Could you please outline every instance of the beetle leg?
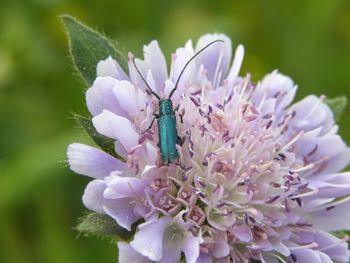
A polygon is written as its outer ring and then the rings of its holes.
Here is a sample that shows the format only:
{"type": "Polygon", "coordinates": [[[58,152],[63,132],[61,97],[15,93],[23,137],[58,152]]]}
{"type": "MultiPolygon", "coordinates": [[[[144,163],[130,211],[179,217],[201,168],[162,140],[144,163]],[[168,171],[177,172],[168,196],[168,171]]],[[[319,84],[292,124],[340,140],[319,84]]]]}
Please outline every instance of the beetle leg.
{"type": "Polygon", "coordinates": [[[182,140],[180,136],[177,136],[177,142],[181,147],[183,144],[182,140]]]}
{"type": "Polygon", "coordinates": [[[153,116],[156,116],[154,117],[159,118],[160,117],[159,112],[159,108],[158,108],[153,112],[153,116]]]}
{"type": "Polygon", "coordinates": [[[145,133],[152,128],[153,125],[155,120],[156,119],[159,117],[155,116],[152,121],[148,128],[146,130],[142,131],[142,134],[145,133]]]}
{"type": "Polygon", "coordinates": [[[176,164],[182,168],[183,166],[181,163],[181,161],[179,157],[176,162],[176,164]]]}
{"type": "Polygon", "coordinates": [[[176,111],[177,112],[178,112],[180,119],[181,123],[183,123],[183,119],[184,113],[180,113],[179,110],[179,106],[181,105],[177,105],[177,106],[174,110],[174,115],[176,111]]]}

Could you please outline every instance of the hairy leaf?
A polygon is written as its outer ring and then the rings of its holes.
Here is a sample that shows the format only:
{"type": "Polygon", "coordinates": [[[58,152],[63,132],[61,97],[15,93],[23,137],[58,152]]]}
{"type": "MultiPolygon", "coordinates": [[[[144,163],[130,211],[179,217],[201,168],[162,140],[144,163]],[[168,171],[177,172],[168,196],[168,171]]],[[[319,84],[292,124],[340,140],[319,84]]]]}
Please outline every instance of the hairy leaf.
{"type": "Polygon", "coordinates": [[[347,100],[346,96],[340,96],[338,97],[326,99],[325,100],[324,102],[330,107],[334,115],[334,118],[338,121],[341,115],[344,111],[347,105],[347,100]]]}
{"type": "Polygon", "coordinates": [[[96,67],[99,61],[103,60],[110,56],[117,60],[121,67],[127,72],[127,61],[126,56],[123,56],[122,52],[108,38],[86,26],[69,15],[62,15],[61,19],[66,31],[68,39],[71,57],[76,68],[87,85],[91,85],[96,77],[96,67]]]}
{"type": "Polygon", "coordinates": [[[88,235],[105,236],[116,236],[124,240],[129,240],[133,235],[133,231],[130,232],[123,228],[118,225],[113,218],[109,217],[108,215],[95,213],[91,213],[81,218],[80,222],[76,228],[80,232],[88,235]]]}
{"type": "Polygon", "coordinates": [[[125,161],[121,156],[116,153],[115,148],[115,144],[114,140],[103,135],[97,132],[97,131],[93,125],[92,120],[86,117],[77,114],[73,114],[74,117],[78,124],[84,128],[89,135],[99,147],[109,154],[115,157],[120,160],[125,161]]]}

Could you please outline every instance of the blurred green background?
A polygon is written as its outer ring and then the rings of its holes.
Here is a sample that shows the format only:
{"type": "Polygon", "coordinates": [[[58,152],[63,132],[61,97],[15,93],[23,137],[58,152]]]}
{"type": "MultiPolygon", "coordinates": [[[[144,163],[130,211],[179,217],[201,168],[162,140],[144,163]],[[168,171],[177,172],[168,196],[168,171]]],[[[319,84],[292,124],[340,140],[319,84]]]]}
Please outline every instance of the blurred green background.
{"type": "MultiPolygon", "coordinates": [[[[344,94],[350,97],[350,0],[302,1],[198,1],[164,0],[160,1],[119,0],[79,1],[57,0],[1,0],[0,5],[0,262],[48,262],[52,263],[87,262],[116,262],[116,247],[95,238],[78,237],[73,228],[85,210],[81,202],[81,196],[88,179],[72,174],[67,168],[65,162],[65,151],[68,144],[75,141],[86,142],[88,138],[79,131],[70,116],[70,111],[85,112],[83,85],[74,76],[68,55],[66,38],[57,15],[67,13],[117,39],[125,49],[136,52],[153,39],[158,39],[169,60],[171,52],[191,37],[194,41],[203,33],[217,31],[224,32],[232,38],[234,45],[241,43],[245,44],[246,54],[242,73],[251,72],[255,81],[276,68],[292,77],[299,86],[298,99],[310,93],[325,94],[331,97],[344,94]]],[[[340,133],[350,145],[349,107],[342,118],[340,133]]]]}

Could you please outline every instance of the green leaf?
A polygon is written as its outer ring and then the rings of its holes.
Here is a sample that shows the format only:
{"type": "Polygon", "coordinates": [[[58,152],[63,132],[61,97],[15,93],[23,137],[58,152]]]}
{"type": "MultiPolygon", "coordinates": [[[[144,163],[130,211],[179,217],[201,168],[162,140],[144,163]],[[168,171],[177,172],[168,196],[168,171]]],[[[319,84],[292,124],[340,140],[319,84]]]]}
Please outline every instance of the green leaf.
{"type": "Polygon", "coordinates": [[[87,235],[106,236],[116,236],[124,240],[130,240],[134,234],[136,227],[133,228],[130,232],[123,228],[118,225],[113,218],[109,217],[108,215],[95,213],[91,213],[81,218],[76,230],[87,235]]]}
{"type": "Polygon", "coordinates": [[[91,85],[96,77],[96,67],[99,61],[103,60],[110,56],[116,59],[126,73],[128,66],[126,56],[124,56],[120,50],[106,37],[86,26],[69,15],[63,15],[60,17],[65,28],[68,39],[71,57],[76,68],[87,85],[91,85]]]}
{"type": "Polygon", "coordinates": [[[115,150],[115,142],[114,140],[99,133],[97,131],[93,125],[92,120],[86,117],[77,114],[73,114],[73,116],[79,125],[83,127],[89,135],[99,147],[109,154],[115,157],[120,160],[125,161],[124,158],[117,154],[115,150]]]}
{"type": "Polygon", "coordinates": [[[346,96],[339,96],[339,97],[327,99],[326,98],[324,102],[329,106],[333,113],[334,114],[334,118],[338,121],[341,115],[344,111],[347,105],[347,100],[346,96]]]}

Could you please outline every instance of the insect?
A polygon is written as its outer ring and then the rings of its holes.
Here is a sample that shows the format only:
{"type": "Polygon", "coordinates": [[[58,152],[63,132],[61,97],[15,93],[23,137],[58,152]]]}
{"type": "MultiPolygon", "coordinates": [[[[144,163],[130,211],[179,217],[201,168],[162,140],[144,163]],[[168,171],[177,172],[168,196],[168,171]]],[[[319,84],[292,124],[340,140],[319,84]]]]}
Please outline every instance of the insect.
{"type": "Polygon", "coordinates": [[[159,147],[163,164],[168,164],[178,159],[179,155],[176,146],[179,140],[177,132],[176,118],[175,113],[176,109],[174,110],[171,98],[178,86],[180,80],[185,70],[192,60],[208,47],[215,43],[220,42],[225,42],[222,40],[216,40],[211,42],[205,46],[195,54],[188,60],[180,73],[178,78],[174,87],[169,94],[169,97],[166,99],[161,98],[156,92],[154,92],[141,73],[137,67],[135,62],[135,58],[133,58],[133,64],[139,75],[146,85],[149,92],[158,100],[159,114],[153,113],[155,117],[152,121],[149,127],[145,132],[151,128],[156,118],[158,123],[159,147]]]}

